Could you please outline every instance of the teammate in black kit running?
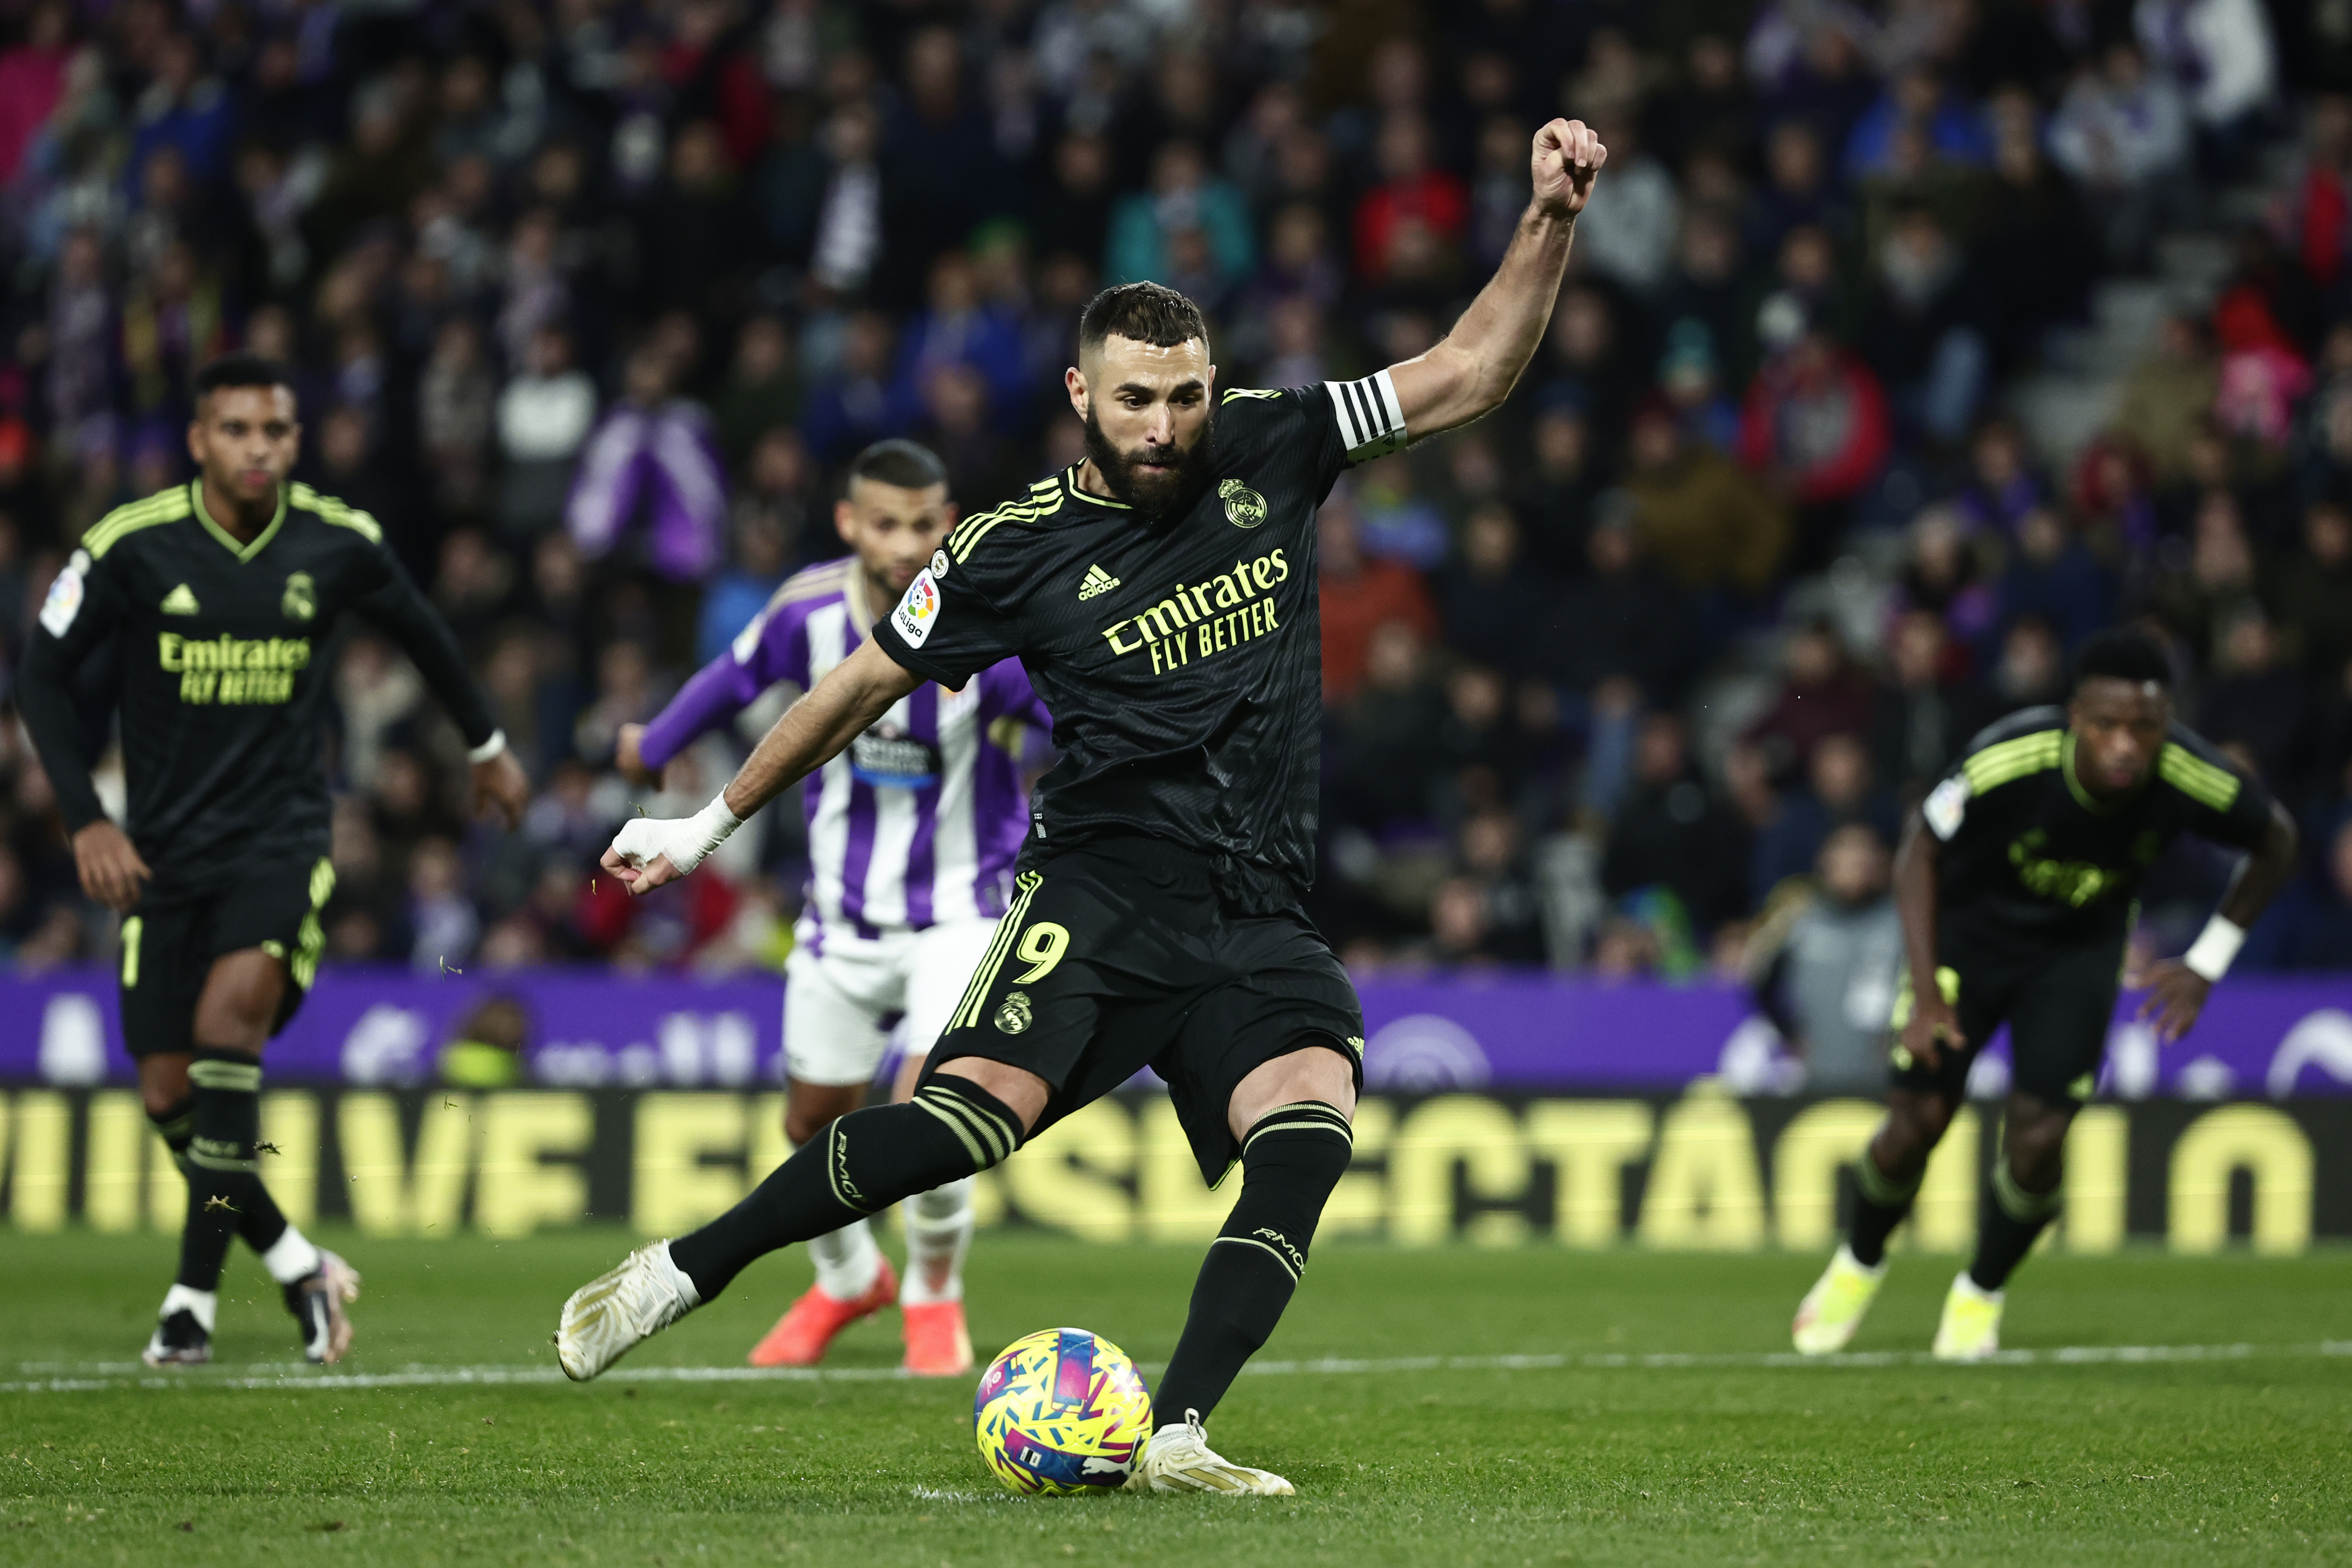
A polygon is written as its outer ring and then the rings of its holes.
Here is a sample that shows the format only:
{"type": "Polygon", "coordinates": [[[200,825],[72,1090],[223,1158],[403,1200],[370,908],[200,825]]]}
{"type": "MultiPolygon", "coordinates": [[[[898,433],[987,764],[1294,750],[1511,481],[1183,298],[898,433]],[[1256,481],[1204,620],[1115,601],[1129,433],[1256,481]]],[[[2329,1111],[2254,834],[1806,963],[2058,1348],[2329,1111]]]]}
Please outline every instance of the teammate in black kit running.
{"type": "Polygon", "coordinates": [[[2156,1014],[2158,1037],[2168,1044],[2186,1035],[2250,926],[2293,870],[2296,835],[2287,814],[2213,746],[2174,721],[2168,664],[2160,647],[2144,633],[2122,628],[2095,635],[2081,650],[2072,704],[2027,709],[1986,730],[1911,817],[1895,872],[1908,964],[1892,1018],[1894,1074],[1886,1120],[1855,1165],[1857,1197],[1848,1239],[1799,1310],[1793,1334],[1800,1352],[1826,1354],[1848,1343],[1884,1277],[1886,1237],[1908,1212],[1931,1153],[1962,1100],[1971,1063],[1997,1026],[2009,1025],[2014,1068],[2000,1149],[1980,1205],[1976,1258],[1950,1289],[1933,1351],[1941,1360],[1978,1361],[1996,1352],[2005,1280],[2059,1208],[2065,1131],[2094,1089],[2118,990],[2136,892],[2146,868],[2184,831],[2250,853],[2205,931],[2182,959],[2154,965],[2143,1015],[2156,1014]]]}
{"type": "Polygon", "coordinates": [[[1027,1137],[1152,1064],[1166,1080],[1205,1176],[1242,1163],[1242,1192],[1200,1275],[1187,1324],[1156,1395],[1160,1425],[1131,1484],[1159,1489],[1287,1493],[1280,1477],[1223,1461],[1206,1447],[1200,1425],[1278,1319],[1300,1276],[1322,1205],[1348,1164],[1361,1051],[1360,1010],[1345,973],[1298,907],[1314,868],[1320,678],[1314,516],[1344,467],[1482,416],[1502,402],[1542,337],[1580,212],[1606,153],[1582,124],[1554,121],[1534,138],[1534,199],[1497,273],[1441,345],[1366,379],[1286,391],[1220,388],[1198,309],[1176,292],[1148,282],[1109,289],[1087,307],[1066,389],[1086,429],[1087,461],[961,525],[870,639],[779,722],[727,790],[695,819],[626,826],[604,862],[637,890],[689,870],[737,823],[831,755],[922,679],[956,687],[996,659],[1018,654],[1054,718],[1062,763],[1039,787],[1013,905],[910,1103],[855,1112],[785,1163],[736,1209],[693,1235],[647,1247],[567,1302],[557,1344],[567,1373],[592,1377],[637,1341],[713,1296],[755,1258],[1004,1159],[1027,1137]]]}
{"type": "Polygon", "coordinates": [[[313,979],[323,942],[320,911],[333,886],[322,747],[335,632],[352,612],[388,632],[457,721],[472,752],[475,796],[516,820],[529,792],[446,626],[386,548],[375,520],[288,479],[300,440],[294,396],[282,368],[240,354],[200,371],[187,443],[200,478],[110,513],[87,533],[47,595],[22,668],[17,700],[57,795],[87,894],[121,913],[121,1023],[148,1113],[189,1180],[180,1267],[144,1356],[153,1365],[208,1360],[218,1278],[232,1237],[243,1236],[282,1286],[311,1361],[335,1361],[347,1344],[358,1276],[286,1222],[258,1174],[260,1051],[293,1014],[313,979]],[[128,785],[129,835],[107,817],[93,787],[71,683],[87,659],[119,658],[121,729],[128,785]]]}

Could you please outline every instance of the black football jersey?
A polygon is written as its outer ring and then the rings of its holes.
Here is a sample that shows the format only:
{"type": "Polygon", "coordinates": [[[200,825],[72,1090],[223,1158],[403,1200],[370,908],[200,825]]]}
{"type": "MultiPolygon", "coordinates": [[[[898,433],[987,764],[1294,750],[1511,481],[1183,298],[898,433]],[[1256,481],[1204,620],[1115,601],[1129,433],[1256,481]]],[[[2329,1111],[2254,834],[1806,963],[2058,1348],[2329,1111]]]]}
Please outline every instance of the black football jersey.
{"type": "Polygon", "coordinates": [[[1076,468],[1040,481],[1013,503],[965,519],[874,633],[880,646],[908,669],[954,689],[997,660],[1017,655],[1053,718],[1061,761],[1034,794],[1024,866],[1049,850],[1109,834],[1140,834],[1180,845],[1209,858],[1222,894],[1246,910],[1268,910],[1293,902],[1314,879],[1321,709],[1320,636],[1316,570],[1316,513],[1346,466],[1402,447],[1406,431],[1387,372],[1368,378],[1290,390],[1227,390],[1219,396],[1210,433],[1212,479],[1182,515],[1155,520],[1080,488],[1076,468]]]}
{"type": "Polygon", "coordinates": [[[42,606],[24,664],[18,699],[70,830],[104,815],[86,768],[69,686],[73,670],[110,644],[121,666],[119,709],[128,789],[129,833],[163,894],[203,884],[235,868],[273,858],[313,859],[328,848],[330,801],[323,763],[323,727],[331,692],[331,644],[348,612],[378,625],[407,656],[474,746],[488,741],[496,727],[449,630],[386,547],[375,520],[300,483],[287,488],[275,518],[250,543],[241,543],[204,512],[194,481],[108,513],[84,537],[42,606]]]}
{"type": "Polygon", "coordinates": [[[2271,798],[2260,784],[2242,775],[2216,747],[2176,722],[2149,776],[2137,792],[2111,802],[2095,799],[2077,781],[2066,710],[2053,704],[2024,710],[1984,730],[1922,805],[1925,824],[1942,842],[1937,883],[1938,925],[1974,942],[2022,952],[2082,942],[2121,940],[2144,872],[2183,832],[2250,851],[2261,843],[2271,817],[2271,798]]]}

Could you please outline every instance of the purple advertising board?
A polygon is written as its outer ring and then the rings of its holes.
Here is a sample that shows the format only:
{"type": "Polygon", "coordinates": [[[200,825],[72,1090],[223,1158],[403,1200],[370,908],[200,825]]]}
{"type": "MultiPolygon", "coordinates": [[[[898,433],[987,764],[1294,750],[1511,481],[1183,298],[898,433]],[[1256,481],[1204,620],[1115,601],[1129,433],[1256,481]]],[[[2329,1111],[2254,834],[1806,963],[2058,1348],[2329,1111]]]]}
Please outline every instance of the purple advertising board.
{"type": "MultiPolygon", "coordinates": [[[[740,1087],[781,1081],[780,978],[632,977],[587,969],[419,975],[405,970],[329,969],[267,1058],[273,1081],[394,1085],[430,1082],[439,1052],[489,1003],[510,1002],[521,1012],[528,1077],[562,1087],[740,1087]]],[[[1702,1075],[1719,1075],[1740,1093],[1793,1092],[1801,1076],[1741,988],[1721,985],[1601,984],[1585,979],[1525,974],[1366,983],[1367,1078],[1375,1089],[1410,1092],[1452,1088],[1620,1093],[1675,1091],[1702,1075]]],[[[2122,1099],[2352,1094],[2352,974],[2300,979],[2232,978],[2218,987],[2190,1039],[2160,1050],[2126,995],[2110,1036],[2104,1091],[2122,1099]]],[[[0,978],[0,1081],[74,1086],[130,1080],[131,1064],[121,1045],[113,976],[88,970],[0,978]]],[[[1971,1089],[1995,1094],[2006,1084],[2005,1046],[1998,1037],[1971,1089]]]]}

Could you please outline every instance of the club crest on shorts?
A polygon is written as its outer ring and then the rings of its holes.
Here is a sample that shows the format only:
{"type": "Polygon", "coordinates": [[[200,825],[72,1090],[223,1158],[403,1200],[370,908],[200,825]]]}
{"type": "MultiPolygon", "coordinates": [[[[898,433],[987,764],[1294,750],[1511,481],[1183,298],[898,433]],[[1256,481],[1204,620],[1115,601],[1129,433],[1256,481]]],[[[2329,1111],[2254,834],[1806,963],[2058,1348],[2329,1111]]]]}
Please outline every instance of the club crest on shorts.
{"type": "Polygon", "coordinates": [[[288,619],[305,624],[314,618],[316,611],[316,596],[314,581],[310,574],[297,571],[288,577],[281,603],[282,611],[288,619]]]}
{"type": "Polygon", "coordinates": [[[1025,1031],[1031,1026],[1033,1016],[1030,999],[1024,991],[1015,990],[1007,994],[994,1016],[994,1026],[1003,1033],[1016,1035],[1025,1031]]]}
{"type": "Polygon", "coordinates": [[[1232,524],[1241,529],[1253,529],[1263,523],[1267,517],[1267,506],[1263,497],[1238,479],[1229,479],[1220,482],[1219,494],[1224,504],[1225,514],[1232,524]]]}

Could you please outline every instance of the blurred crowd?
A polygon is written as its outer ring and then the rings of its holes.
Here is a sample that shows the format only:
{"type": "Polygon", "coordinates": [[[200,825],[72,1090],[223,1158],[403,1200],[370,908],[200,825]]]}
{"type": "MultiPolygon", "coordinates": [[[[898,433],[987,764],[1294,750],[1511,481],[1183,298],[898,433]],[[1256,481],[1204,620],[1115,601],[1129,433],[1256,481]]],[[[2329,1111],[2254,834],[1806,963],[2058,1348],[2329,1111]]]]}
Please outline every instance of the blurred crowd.
{"type": "MultiPolygon", "coordinates": [[[[311,483],[373,513],[463,639],[541,793],[518,832],[467,820],[461,745],[400,658],[362,631],[340,651],[331,958],[452,968],[571,961],[712,969],[781,962],[803,874],[797,812],[776,810],[701,876],[634,905],[592,862],[623,816],[698,805],[773,707],[686,756],[654,798],[612,772],[613,739],[723,647],[795,567],[839,553],[830,510],[845,459],[887,435],[929,442],[974,511],[1082,453],[1060,384],[1081,305],[1098,286],[1149,276],[1203,304],[1223,385],[1299,385],[1420,353],[1493,269],[1526,200],[1529,133],[1556,112],[1594,123],[1612,150],[1542,351],[1503,413],[1349,474],[1319,518],[1328,729],[1318,918],[1360,973],[1513,965],[1755,980],[1776,1007],[1857,992],[1792,973],[1807,954],[1878,952],[1898,820],[1981,724],[2065,692],[2069,649],[2102,624],[2144,621],[2175,650],[2182,711],[2297,811],[2310,863],[2250,945],[2244,968],[2352,967],[2352,12],[2255,0],[0,0],[0,659],[12,658],[69,542],[108,509],[183,479],[190,371],[237,345],[296,366],[311,483]],[[2114,279],[2149,279],[2179,235],[2227,237],[2228,273],[2160,321],[2089,447],[2065,452],[2005,411],[2114,279]]],[[[105,955],[111,924],[80,899],[39,768],[14,723],[0,731],[0,951],[26,967],[105,955]]],[[[2149,948],[2179,943],[2227,867],[2193,846],[2157,869],[2141,927],[2149,948]]]]}

